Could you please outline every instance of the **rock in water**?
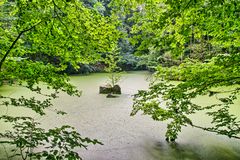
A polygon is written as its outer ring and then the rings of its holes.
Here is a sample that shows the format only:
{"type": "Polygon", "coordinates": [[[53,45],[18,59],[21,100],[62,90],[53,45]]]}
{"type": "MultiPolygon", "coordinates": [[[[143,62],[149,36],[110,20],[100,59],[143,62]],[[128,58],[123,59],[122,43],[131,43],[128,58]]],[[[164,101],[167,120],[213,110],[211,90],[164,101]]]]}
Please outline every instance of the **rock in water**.
{"type": "Polygon", "coordinates": [[[116,98],[118,96],[114,95],[112,95],[111,93],[106,96],[108,98],[116,98]]]}
{"type": "Polygon", "coordinates": [[[109,84],[108,84],[104,86],[100,86],[99,91],[100,94],[108,94],[112,92],[112,86],[109,84]]]}
{"type": "Polygon", "coordinates": [[[121,94],[121,89],[119,85],[116,85],[112,87],[110,84],[108,84],[104,86],[100,86],[99,91],[100,94],[121,94]]]}
{"type": "Polygon", "coordinates": [[[121,94],[121,89],[119,85],[114,85],[116,86],[112,87],[112,93],[115,94],[121,94]]]}

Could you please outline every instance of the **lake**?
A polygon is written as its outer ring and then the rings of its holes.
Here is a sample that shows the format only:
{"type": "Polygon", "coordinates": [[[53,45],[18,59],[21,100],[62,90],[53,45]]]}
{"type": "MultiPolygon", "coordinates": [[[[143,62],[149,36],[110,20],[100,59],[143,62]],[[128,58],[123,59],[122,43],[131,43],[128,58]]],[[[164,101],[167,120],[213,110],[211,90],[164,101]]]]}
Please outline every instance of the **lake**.
{"type": "MultiPolygon", "coordinates": [[[[143,115],[139,112],[136,116],[131,117],[130,115],[132,104],[132,95],[136,93],[138,89],[147,89],[151,75],[147,72],[132,72],[124,73],[120,85],[122,89],[122,94],[117,98],[106,98],[106,95],[99,95],[99,86],[105,84],[107,80],[107,73],[98,73],[85,76],[71,76],[71,82],[84,92],[81,97],[71,97],[62,92],[59,99],[54,100],[54,107],[47,111],[47,115],[43,117],[35,115],[33,112],[23,108],[13,109],[10,107],[1,107],[1,113],[5,114],[20,115],[32,115],[42,123],[43,127],[48,128],[68,124],[73,126],[84,136],[100,140],[104,145],[89,146],[88,150],[80,149],[79,152],[84,160],[240,160],[240,140],[232,139],[190,127],[184,127],[177,140],[176,143],[167,143],[165,139],[166,123],[154,121],[148,116],[143,115]],[[53,112],[55,108],[65,111],[69,114],[62,116],[58,115],[53,112]]],[[[14,87],[1,87],[0,92],[10,96],[19,96],[21,95],[30,96],[34,95],[24,88],[14,87]]],[[[204,117],[204,114],[200,113],[191,117],[199,124],[206,124],[207,122],[204,117]]],[[[232,112],[240,115],[240,110],[239,106],[240,102],[239,99],[234,106],[232,112]]],[[[207,97],[201,97],[197,100],[200,103],[207,103],[207,97]]],[[[3,147],[0,145],[1,153],[0,159],[4,160],[4,154],[3,147]]],[[[9,126],[1,123],[1,130],[6,130],[9,126]]]]}

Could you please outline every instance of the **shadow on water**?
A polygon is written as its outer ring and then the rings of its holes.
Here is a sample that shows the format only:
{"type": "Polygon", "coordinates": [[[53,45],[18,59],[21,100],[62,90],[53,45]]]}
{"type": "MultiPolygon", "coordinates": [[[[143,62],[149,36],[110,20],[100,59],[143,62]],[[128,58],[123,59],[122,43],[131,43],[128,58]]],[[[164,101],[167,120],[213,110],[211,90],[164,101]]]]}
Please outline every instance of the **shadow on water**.
{"type": "Polygon", "coordinates": [[[227,148],[224,146],[219,145],[215,144],[204,146],[193,144],[182,144],[175,142],[171,143],[163,142],[155,142],[154,146],[148,147],[150,146],[145,146],[145,151],[148,153],[151,160],[240,160],[240,155],[239,151],[235,150],[231,147],[227,148]]]}

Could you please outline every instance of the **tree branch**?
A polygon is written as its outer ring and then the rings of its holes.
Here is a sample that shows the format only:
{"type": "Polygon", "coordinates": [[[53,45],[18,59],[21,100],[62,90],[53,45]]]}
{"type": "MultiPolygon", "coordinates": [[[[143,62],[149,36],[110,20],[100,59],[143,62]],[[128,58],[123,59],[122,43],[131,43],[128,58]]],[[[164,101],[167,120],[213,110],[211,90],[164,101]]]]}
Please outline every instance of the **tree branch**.
{"type": "Polygon", "coordinates": [[[20,32],[10,47],[7,51],[2,59],[1,58],[0,65],[0,70],[1,72],[2,65],[5,60],[9,54],[10,52],[13,48],[17,42],[20,38],[22,34],[31,30],[42,22],[43,21],[39,21],[39,22],[29,28],[26,29],[20,32]]]}
{"type": "MultiPolygon", "coordinates": [[[[203,127],[191,124],[191,126],[197,128],[207,131],[215,133],[219,133],[218,134],[220,133],[218,131],[212,130],[208,128],[203,127]]],[[[231,135],[231,138],[240,139],[240,137],[238,136],[231,135]]],[[[229,136],[225,134],[220,134],[221,135],[222,135],[229,136]]]]}
{"type": "Polygon", "coordinates": [[[56,5],[55,1],[53,1],[54,7],[54,12],[55,12],[57,17],[62,25],[66,28],[67,31],[70,36],[71,37],[72,37],[70,32],[67,26],[62,20],[59,15],[56,9],[56,8],[64,14],[64,12],[56,5]]]}

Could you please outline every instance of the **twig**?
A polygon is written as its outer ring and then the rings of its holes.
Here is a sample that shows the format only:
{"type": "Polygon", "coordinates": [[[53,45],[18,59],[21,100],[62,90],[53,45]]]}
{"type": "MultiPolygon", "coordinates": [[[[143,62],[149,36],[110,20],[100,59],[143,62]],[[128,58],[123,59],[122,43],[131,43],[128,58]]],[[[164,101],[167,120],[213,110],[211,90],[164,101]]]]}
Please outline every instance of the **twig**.
{"type": "MultiPolygon", "coordinates": [[[[208,128],[206,128],[199,126],[191,124],[191,126],[197,128],[207,131],[215,133],[219,133],[218,134],[220,133],[217,131],[212,130],[208,128]]],[[[240,137],[238,136],[231,135],[231,136],[228,136],[232,138],[240,139],[240,137]]],[[[224,134],[220,134],[223,135],[227,136],[229,135],[224,134]]]]}
{"type": "Polygon", "coordinates": [[[4,149],[5,155],[6,153],[7,160],[9,160],[10,159],[6,148],[4,144],[1,144],[4,149]]]}
{"type": "Polygon", "coordinates": [[[72,37],[70,32],[68,28],[64,22],[63,22],[58,13],[56,9],[56,8],[64,14],[65,14],[56,4],[54,0],[52,1],[54,5],[54,12],[55,12],[57,17],[62,25],[66,28],[67,31],[70,36],[71,37],[72,37]]]}

